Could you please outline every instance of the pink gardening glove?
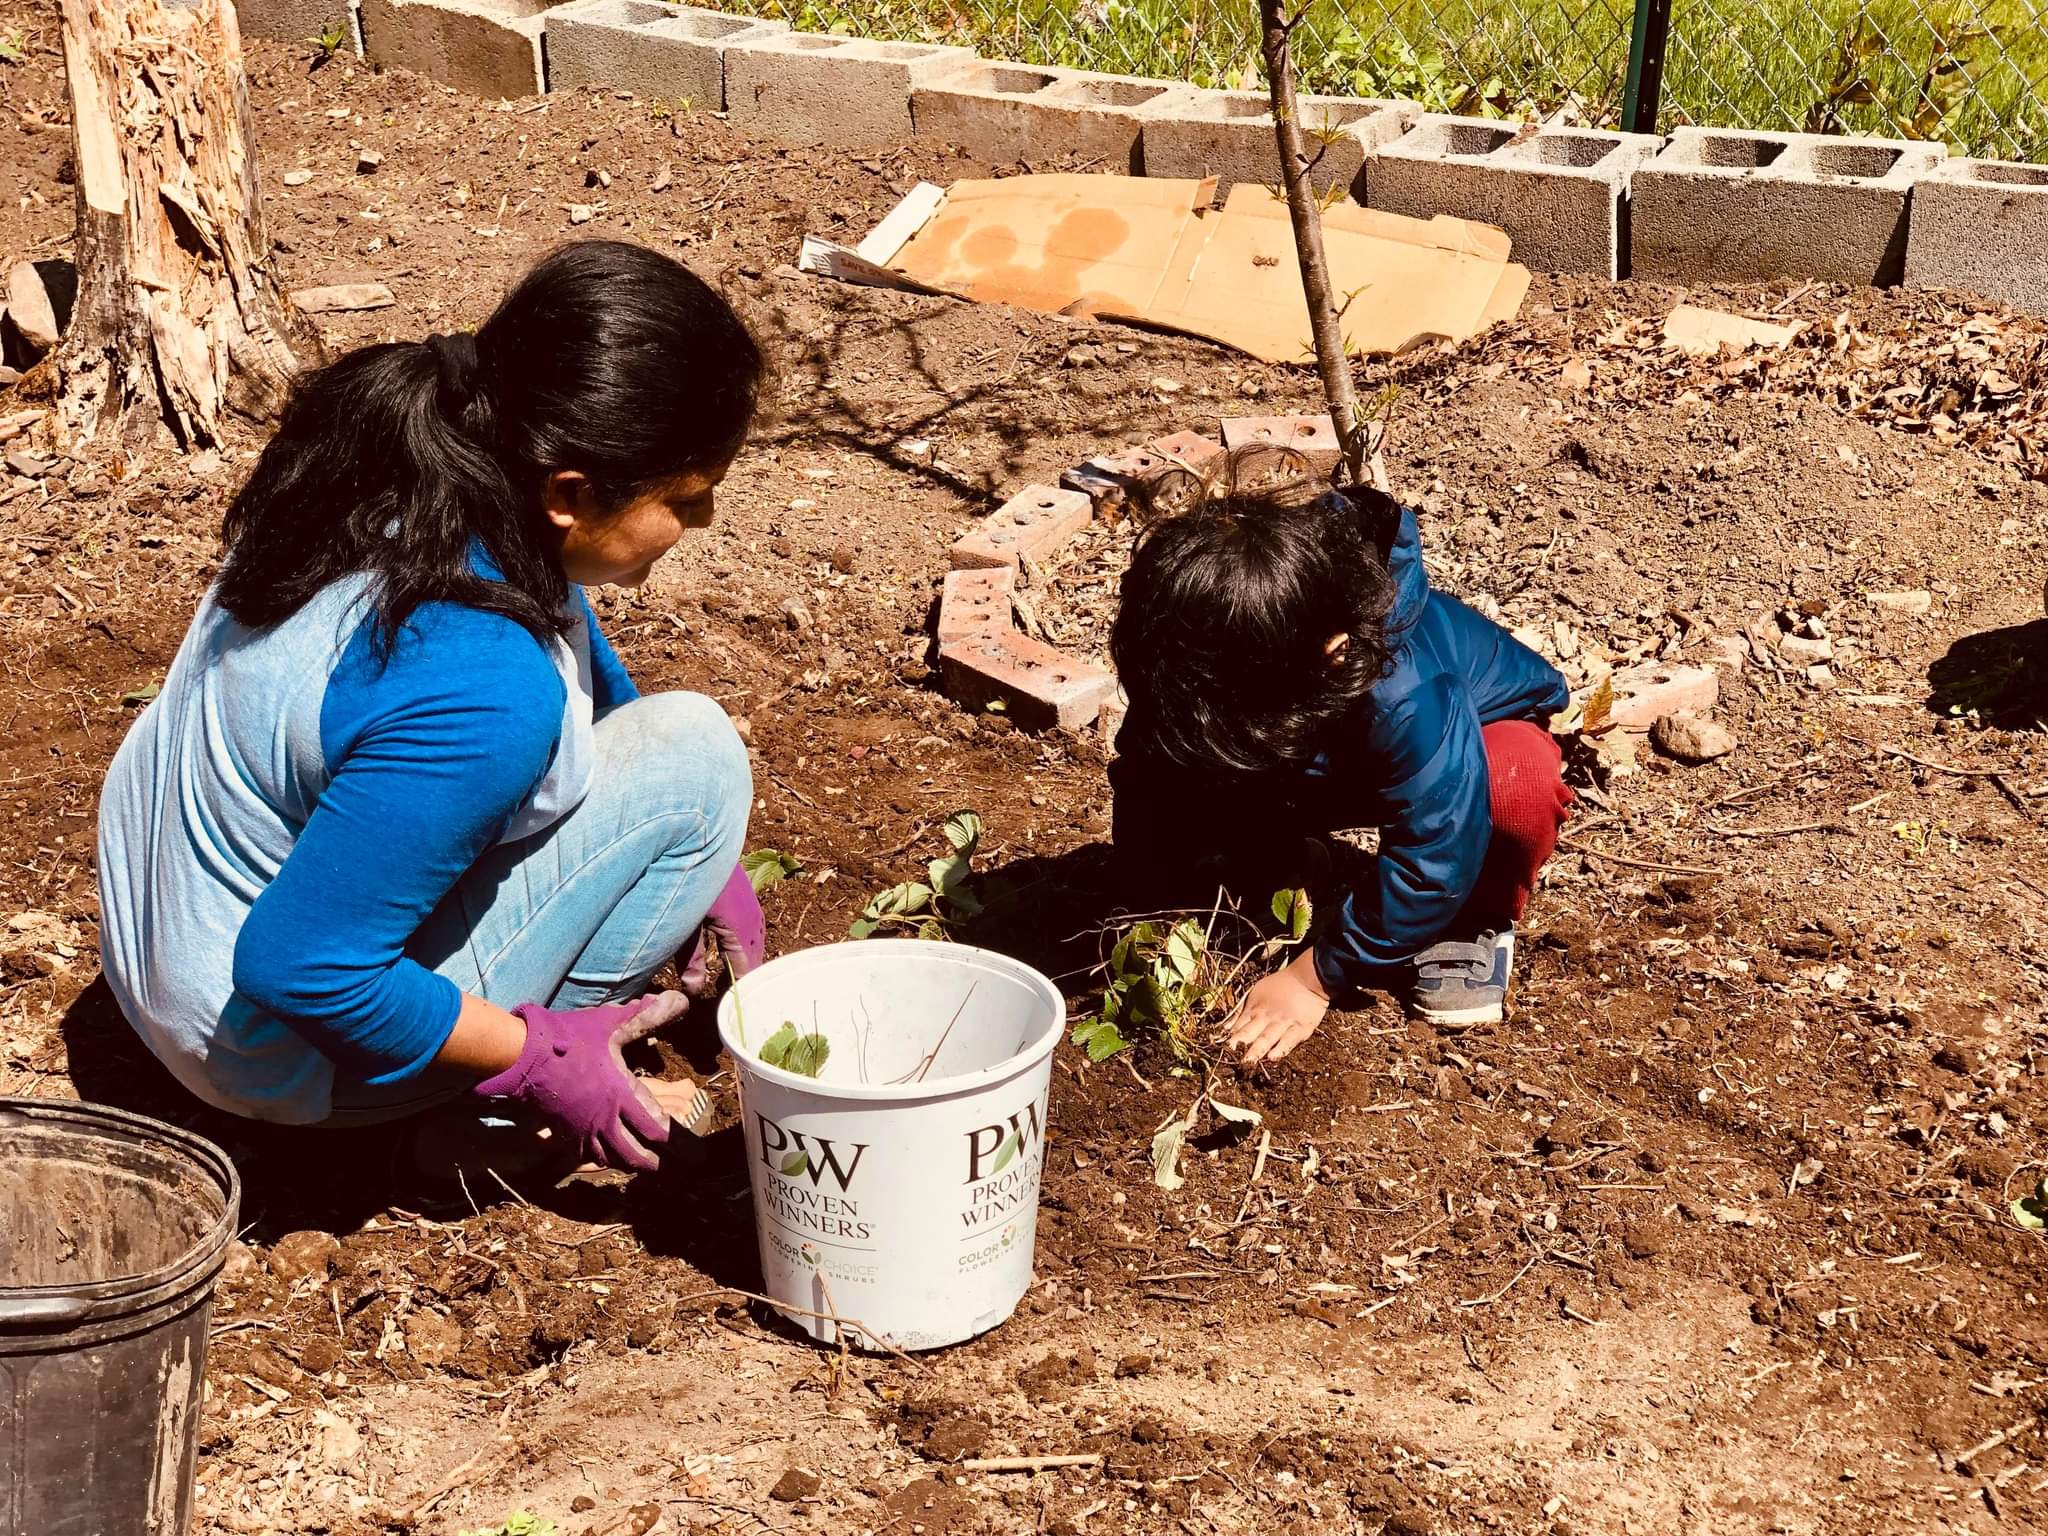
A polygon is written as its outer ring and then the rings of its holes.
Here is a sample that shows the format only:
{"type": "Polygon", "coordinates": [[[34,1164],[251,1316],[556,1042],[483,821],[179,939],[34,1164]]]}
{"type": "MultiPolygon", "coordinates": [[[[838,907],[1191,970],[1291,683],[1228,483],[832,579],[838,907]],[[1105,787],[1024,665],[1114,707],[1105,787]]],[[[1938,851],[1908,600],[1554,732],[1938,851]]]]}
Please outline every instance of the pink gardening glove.
{"type": "Polygon", "coordinates": [[[583,1160],[652,1172],[659,1161],[650,1149],[668,1141],[668,1118],[642,1083],[623,1063],[623,1046],[676,1019],[689,1007],[686,997],[671,991],[627,1004],[558,1011],[527,1003],[512,1011],[527,1024],[527,1039],[518,1059],[509,1069],[476,1085],[474,1092],[482,1097],[508,1100],[535,1108],[583,1160]]]}
{"type": "Polygon", "coordinates": [[[736,978],[760,966],[765,954],[765,919],[751,880],[744,869],[737,866],[712,904],[693,943],[680,985],[690,997],[702,998],[709,987],[703,952],[703,936],[707,931],[717,938],[729,972],[736,978]]]}

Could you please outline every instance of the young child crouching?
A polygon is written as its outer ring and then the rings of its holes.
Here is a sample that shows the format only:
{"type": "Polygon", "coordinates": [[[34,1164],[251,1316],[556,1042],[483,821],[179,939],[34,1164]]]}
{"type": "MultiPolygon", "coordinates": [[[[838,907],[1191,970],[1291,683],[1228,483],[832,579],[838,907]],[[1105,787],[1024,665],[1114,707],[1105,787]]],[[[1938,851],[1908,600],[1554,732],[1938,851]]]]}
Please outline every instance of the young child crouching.
{"type": "Polygon", "coordinates": [[[1416,1016],[1456,1028],[1504,1018],[1517,921],[1573,803],[1546,720],[1569,700],[1562,675],[1496,624],[1428,584],[1414,513],[1372,489],[1335,490],[1305,475],[1299,458],[1264,450],[1233,456],[1196,505],[1146,530],[1123,584],[1111,651],[1130,705],[1111,772],[1116,853],[1145,876],[1170,879],[1208,863],[1238,882],[1324,832],[1378,827],[1378,860],[1299,959],[1253,985],[1231,1024],[1229,1040],[1247,1063],[1282,1057],[1317,1029],[1331,1001],[1374,988],[1396,992],[1416,1016]]]}

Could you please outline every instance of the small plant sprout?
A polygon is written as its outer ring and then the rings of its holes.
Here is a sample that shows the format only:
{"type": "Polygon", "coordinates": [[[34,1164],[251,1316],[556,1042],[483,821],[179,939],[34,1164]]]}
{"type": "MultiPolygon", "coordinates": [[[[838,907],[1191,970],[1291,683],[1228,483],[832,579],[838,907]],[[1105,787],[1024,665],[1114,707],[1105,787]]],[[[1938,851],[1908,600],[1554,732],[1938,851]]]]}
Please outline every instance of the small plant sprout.
{"type": "Polygon", "coordinates": [[[524,1511],[516,1511],[506,1516],[500,1524],[486,1529],[460,1532],[457,1536],[555,1536],[558,1527],[552,1520],[524,1511]]]}
{"type": "Polygon", "coordinates": [[[765,848],[753,850],[742,855],[739,865],[747,874],[756,894],[760,895],[784,880],[803,872],[803,866],[795,856],[778,850],[765,848]]]}
{"type": "Polygon", "coordinates": [[[830,1042],[821,1032],[799,1033],[794,1022],[786,1022],[760,1047],[759,1058],[764,1064],[815,1080],[820,1076],[830,1054],[830,1042]]]}
{"type": "Polygon", "coordinates": [[[899,929],[921,939],[938,940],[948,938],[951,927],[980,915],[990,900],[989,883],[972,868],[983,834],[982,818],[972,810],[961,810],[948,817],[942,829],[950,851],[928,864],[926,881],[903,882],[873,895],[849,930],[851,938],[864,939],[884,930],[899,929]]]}
{"type": "Polygon", "coordinates": [[[1215,935],[1220,925],[1257,935],[1258,928],[1233,908],[1218,904],[1205,921],[1195,915],[1141,920],[1117,932],[1103,969],[1106,978],[1102,1000],[1095,1012],[1077,1019],[1069,1041],[1085,1050],[1092,1061],[1104,1061],[1130,1047],[1141,1033],[1164,1037],[1182,1068],[1206,1057],[1202,1039],[1207,1025],[1220,1021],[1236,1006],[1238,981],[1245,970],[1305,941],[1312,925],[1313,911],[1307,891],[1291,889],[1276,892],[1268,905],[1280,934],[1257,941],[1241,954],[1218,948],[1215,935]]]}
{"type": "Polygon", "coordinates": [[[311,61],[311,70],[317,70],[329,63],[350,37],[349,22],[344,18],[329,22],[318,35],[309,40],[316,51],[311,61]]]}
{"type": "Polygon", "coordinates": [[[22,63],[26,55],[27,36],[25,32],[18,29],[12,33],[0,38],[0,63],[15,65],[22,63]]]}

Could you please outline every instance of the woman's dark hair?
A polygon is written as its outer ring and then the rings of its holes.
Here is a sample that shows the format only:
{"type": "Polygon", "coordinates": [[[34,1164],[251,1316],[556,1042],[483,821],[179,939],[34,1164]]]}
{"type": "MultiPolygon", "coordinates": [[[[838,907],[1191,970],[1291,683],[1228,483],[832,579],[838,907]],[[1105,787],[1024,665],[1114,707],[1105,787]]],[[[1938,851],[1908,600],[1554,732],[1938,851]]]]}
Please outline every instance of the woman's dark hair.
{"type": "Polygon", "coordinates": [[[370,574],[384,651],[421,604],[445,600],[504,615],[543,639],[565,632],[567,585],[558,561],[560,534],[545,518],[541,493],[551,473],[576,470],[588,478],[600,511],[611,511],[683,473],[721,469],[737,451],[753,419],[763,368],[762,351],[732,307],[701,279],[658,252],[617,241],[568,244],[534,266],[476,333],[366,346],[298,381],[276,432],[224,518],[225,557],[216,599],[239,622],[259,628],[284,620],[337,577],[370,574]],[[502,580],[478,573],[479,555],[502,580]]]}
{"type": "Polygon", "coordinates": [[[1120,681],[1146,722],[1146,741],[1174,763],[1251,773],[1304,766],[1320,748],[1332,724],[1353,710],[1384,674],[1389,660],[1385,625],[1394,599],[1385,550],[1399,508],[1370,488],[1335,489],[1308,475],[1306,462],[1290,450],[1259,447],[1230,454],[1218,475],[1203,483],[1185,470],[1170,470],[1150,487],[1143,504],[1185,507],[1146,528],[1124,580],[1110,645],[1120,681]],[[1349,643],[1335,661],[1325,651],[1331,637],[1342,634],[1349,643]]]}

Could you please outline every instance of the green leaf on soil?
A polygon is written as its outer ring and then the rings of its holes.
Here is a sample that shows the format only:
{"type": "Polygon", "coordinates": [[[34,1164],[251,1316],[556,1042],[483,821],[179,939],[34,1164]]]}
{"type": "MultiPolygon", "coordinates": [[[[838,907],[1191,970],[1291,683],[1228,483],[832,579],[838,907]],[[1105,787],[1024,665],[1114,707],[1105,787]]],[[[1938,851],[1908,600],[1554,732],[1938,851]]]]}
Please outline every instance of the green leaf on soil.
{"type": "Polygon", "coordinates": [[[161,682],[152,682],[142,688],[122,695],[120,702],[123,706],[138,705],[145,705],[156,698],[161,690],[161,682]]]}
{"type": "Polygon", "coordinates": [[[1075,1024],[1070,1035],[1070,1043],[1085,1049],[1092,1062],[1101,1062],[1128,1048],[1130,1043],[1123,1037],[1112,1018],[1083,1018],[1075,1024]]]}
{"type": "Polygon", "coordinates": [[[1193,1125],[1193,1109],[1186,1117],[1177,1116],[1170,1118],[1153,1137],[1151,1148],[1154,1182],[1163,1189],[1173,1191],[1182,1187],[1186,1181],[1179,1171],[1179,1163],[1186,1137],[1193,1125]]]}
{"type": "Polygon", "coordinates": [[[801,872],[803,866],[795,856],[773,849],[762,848],[745,853],[740,860],[740,867],[745,871],[756,894],[761,894],[784,880],[801,872]]]}
{"type": "Polygon", "coordinates": [[[2048,1177],[2043,1177],[2032,1195],[2022,1197],[2011,1202],[2010,1209],[2016,1221],[2024,1228],[2037,1231],[2048,1230],[2048,1177]]]}
{"type": "Polygon", "coordinates": [[[970,859],[978,849],[983,829],[982,818],[973,810],[962,810],[951,815],[944,824],[943,833],[954,850],[970,859]]]}

